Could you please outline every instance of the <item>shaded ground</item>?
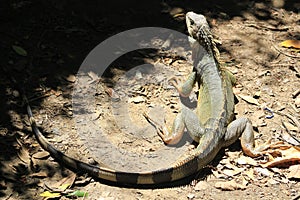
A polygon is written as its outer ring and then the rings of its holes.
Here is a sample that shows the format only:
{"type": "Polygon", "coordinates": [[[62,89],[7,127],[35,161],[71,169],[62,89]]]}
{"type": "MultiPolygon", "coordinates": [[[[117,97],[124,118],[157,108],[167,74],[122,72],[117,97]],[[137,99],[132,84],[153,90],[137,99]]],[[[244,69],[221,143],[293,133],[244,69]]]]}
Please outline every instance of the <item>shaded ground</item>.
{"type": "MultiPolygon", "coordinates": [[[[235,74],[238,81],[235,91],[236,95],[255,96],[261,105],[283,113],[290,113],[299,119],[299,107],[296,103],[298,96],[293,94],[300,88],[299,77],[299,54],[291,49],[285,49],[278,46],[281,41],[288,39],[299,39],[300,28],[299,3],[291,0],[282,5],[276,0],[272,2],[261,2],[251,1],[239,2],[232,1],[203,3],[199,1],[157,1],[140,3],[139,1],[109,2],[94,1],[86,5],[80,1],[50,1],[46,2],[32,1],[2,1],[0,9],[1,26],[0,31],[1,38],[0,81],[1,98],[0,137],[1,146],[0,181],[0,197],[4,199],[42,199],[38,195],[44,191],[44,183],[52,185],[72,173],[55,162],[42,151],[32,135],[20,97],[19,88],[24,89],[29,97],[39,125],[57,147],[72,156],[91,163],[102,160],[114,166],[129,170],[143,169],[147,167],[153,169],[166,162],[157,164],[154,156],[153,164],[144,165],[127,159],[128,163],[117,162],[118,156],[114,160],[105,150],[103,155],[91,151],[92,145],[103,147],[104,143],[100,145],[86,143],[85,139],[72,119],[73,113],[71,94],[75,80],[74,76],[85,57],[97,45],[109,37],[131,28],[155,26],[169,28],[186,33],[183,13],[190,11],[204,14],[208,19],[217,38],[220,42],[221,59],[226,67],[235,74]],[[28,55],[22,56],[12,49],[13,45],[20,46],[26,50],[28,55]]],[[[177,97],[166,82],[172,73],[183,79],[191,69],[190,60],[185,60],[169,52],[162,54],[158,52],[142,52],[123,57],[113,63],[102,79],[98,80],[97,75],[86,75],[88,86],[97,88],[96,111],[93,115],[94,125],[102,127],[107,137],[117,149],[133,150],[144,157],[165,147],[156,135],[154,130],[143,118],[140,111],[164,108],[165,113],[155,112],[157,121],[162,121],[164,113],[169,124],[179,109],[177,97]],[[137,126],[144,127],[137,135],[132,134],[131,126],[115,123],[113,113],[122,117],[122,108],[127,105],[131,119],[137,126]],[[154,69],[149,73],[130,70],[136,65],[141,64],[141,60],[154,69]],[[112,103],[107,91],[113,86],[121,100],[112,103]],[[147,82],[130,82],[130,77],[121,75],[130,72],[147,82]],[[126,86],[128,82],[136,87],[126,86]]],[[[240,173],[235,176],[220,176],[211,173],[211,169],[205,169],[207,182],[199,188],[195,186],[197,180],[185,186],[168,189],[129,189],[106,185],[79,177],[73,188],[89,192],[89,199],[204,199],[292,199],[299,195],[299,181],[287,178],[287,169],[267,171],[248,165],[244,171],[254,170],[254,179],[246,178],[247,186],[243,190],[225,191],[215,188],[215,182],[232,179],[238,182],[245,179],[245,174],[240,173]]],[[[239,98],[239,102],[236,106],[237,117],[246,116],[251,119],[256,129],[256,137],[260,143],[271,138],[275,141],[280,140],[281,133],[286,131],[281,125],[286,118],[277,114],[273,119],[266,119],[261,107],[247,103],[239,98]]],[[[213,165],[215,171],[228,162],[239,167],[235,160],[241,151],[238,144],[220,153],[213,165]]],[[[179,147],[190,148],[188,137],[179,147]]],[[[89,123],[86,127],[92,128],[89,123]]]]}

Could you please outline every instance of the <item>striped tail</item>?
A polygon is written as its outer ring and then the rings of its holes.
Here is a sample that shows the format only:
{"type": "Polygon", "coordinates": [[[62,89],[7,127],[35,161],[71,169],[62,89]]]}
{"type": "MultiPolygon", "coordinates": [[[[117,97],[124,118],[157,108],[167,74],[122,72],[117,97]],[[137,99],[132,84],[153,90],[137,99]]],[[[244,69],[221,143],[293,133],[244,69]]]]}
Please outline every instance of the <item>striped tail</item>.
{"type": "Polygon", "coordinates": [[[198,164],[197,159],[189,159],[188,161],[174,167],[172,167],[155,171],[137,172],[128,172],[116,171],[112,169],[106,167],[91,165],[70,157],[66,155],[62,152],[57,149],[51,144],[47,140],[39,130],[33,116],[32,111],[28,103],[27,104],[27,110],[31,126],[34,134],[38,142],[44,150],[48,151],[53,158],[54,158],[68,168],[74,171],[81,173],[86,173],[95,178],[119,184],[134,185],[148,185],[168,183],[179,180],[196,173],[198,170],[198,164]]]}

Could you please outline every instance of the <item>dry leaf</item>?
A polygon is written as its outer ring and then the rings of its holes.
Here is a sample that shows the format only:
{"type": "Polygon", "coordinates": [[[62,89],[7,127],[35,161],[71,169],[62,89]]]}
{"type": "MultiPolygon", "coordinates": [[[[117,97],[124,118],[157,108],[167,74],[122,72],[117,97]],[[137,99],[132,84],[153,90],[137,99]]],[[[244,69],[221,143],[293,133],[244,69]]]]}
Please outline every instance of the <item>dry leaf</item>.
{"type": "Polygon", "coordinates": [[[72,75],[70,75],[64,79],[67,80],[69,82],[74,83],[76,80],[76,76],[71,74],[72,75]]]}
{"type": "Polygon", "coordinates": [[[243,95],[239,95],[240,99],[241,98],[248,103],[252,104],[257,105],[259,106],[260,104],[257,99],[254,98],[250,96],[243,95]]]}
{"type": "Polygon", "coordinates": [[[19,159],[20,157],[20,160],[27,164],[31,163],[30,162],[30,156],[28,150],[24,148],[22,148],[17,152],[19,159]]]}
{"type": "Polygon", "coordinates": [[[33,158],[38,159],[45,159],[49,157],[50,156],[49,152],[45,151],[41,151],[43,152],[38,152],[32,155],[33,158]]]}
{"type": "Polygon", "coordinates": [[[68,177],[64,178],[58,182],[55,183],[50,186],[48,184],[44,183],[44,186],[49,189],[47,190],[55,191],[55,193],[49,193],[45,192],[40,195],[48,195],[45,197],[52,197],[52,195],[61,195],[61,192],[63,192],[68,188],[70,188],[73,184],[75,180],[76,176],[76,174],[75,173],[71,173],[68,177]],[[60,193],[57,193],[58,192],[60,193]]]}
{"type": "Polygon", "coordinates": [[[300,108],[300,97],[297,97],[295,101],[295,106],[298,108],[300,108]]]}
{"type": "Polygon", "coordinates": [[[43,171],[41,171],[36,173],[30,174],[30,177],[43,178],[47,177],[47,173],[43,171]]]}
{"type": "MultiPolygon", "coordinates": [[[[274,149],[281,150],[286,150],[292,147],[291,145],[284,144],[283,142],[279,141],[278,142],[271,144],[270,143],[269,149],[273,149],[276,150],[274,149]]],[[[281,156],[281,153],[280,154],[281,156]]]]}
{"type": "MultiPolygon", "coordinates": [[[[227,164],[226,162],[224,167],[228,169],[235,170],[239,169],[239,168],[232,164],[231,164],[229,160],[227,159],[223,159],[226,160],[227,160],[228,163],[227,164]]],[[[223,164],[223,163],[222,162],[222,164],[223,164]]]]}
{"type": "Polygon", "coordinates": [[[75,173],[71,173],[69,176],[64,178],[58,182],[52,185],[54,186],[51,187],[59,188],[61,189],[63,185],[66,186],[64,185],[72,186],[75,180],[76,176],[76,174],[75,173]]]}
{"type": "Polygon", "coordinates": [[[254,169],[252,168],[250,169],[249,170],[244,172],[243,174],[247,175],[247,178],[248,176],[251,180],[255,180],[254,171],[254,169]]]}
{"type": "Polygon", "coordinates": [[[274,173],[265,168],[257,167],[254,169],[254,171],[257,175],[258,174],[262,175],[266,177],[272,177],[274,173]]]}
{"type": "Polygon", "coordinates": [[[256,166],[258,165],[257,161],[256,161],[253,159],[249,157],[243,156],[243,155],[239,158],[238,158],[236,162],[241,165],[249,165],[256,166]]]}
{"type": "Polygon", "coordinates": [[[300,49],[300,40],[286,40],[282,42],[279,44],[283,47],[287,47],[287,48],[291,47],[300,49]]]}
{"type": "Polygon", "coordinates": [[[236,175],[242,172],[243,171],[245,170],[242,168],[238,168],[234,170],[232,170],[226,169],[222,171],[223,173],[224,174],[231,177],[236,175]]]}
{"type": "Polygon", "coordinates": [[[230,151],[226,152],[226,155],[232,160],[234,160],[238,158],[240,154],[240,152],[236,151],[238,152],[228,152],[230,151]]]}
{"type": "Polygon", "coordinates": [[[292,165],[299,164],[300,164],[300,151],[299,147],[293,146],[290,147],[290,148],[282,150],[279,150],[282,156],[280,157],[278,157],[271,161],[261,165],[261,166],[269,168],[276,167],[288,167],[292,165]]]}
{"type": "Polygon", "coordinates": [[[211,186],[205,181],[201,181],[197,183],[194,188],[195,191],[205,190],[209,188],[211,186]]]}
{"type": "Polygon", "coordinates": [[[300,142],[295,138],[287,132],[285,132],[281,135],[282,137],[282,139],[290,144],[295,145],[300,145],[300,142]]]}
{"type": "Polygon", "coordinates": [[[221,178],[225,178],[225,176],[218,171],[216,170],[212,170],[213,175],[217,178],[220,179],[221,178]]]}
{"type": "Polygon", "coordinates": [[[232,191],[234,190],[243,189],[241,190],[246,189],[246,186],[243,185],[235,182],[234,180],[230,180],[232,181],[221,182],[217,182],[215,185],[215,187],[219,189],[232,191]]]}
{"type": "Polygon", "coordinates": [[[230,163],[229,163],[224,166],[224,167],[228,168],[221,171],[222,173],[228,176],[232,176],[231,177],[236,175],[242,172],[243,170],[244,172],[244,168],[241,168],[237,167],[234,165],[230,163]]]}
{"type": "Polygon", "coordinates": [[[279,182],[273,179],[269,179],[267,182],[267,184],[272,185],[278,184],[279,182]]]}
{"type": "Polygon", "coordinates": [[[293,165],[289,167],[289,171],[290,171],[287,175],[288,178],[290,179],[294,178],[296,179],[300,179],[300,165],[293,165]]]}
{"type": "Polygon", "coordinates": [[[292,124],[288,122],[283,122],[284,125],[288,130],[293,131],[298,131],[298,128],[292,124]]]}
{"type": "Polygon", "coordinates": [[[92,179],[91,177],[87,177],[81,180],[77,180],[73,183],[76,185],[84,185],[90,183],[92,179]]]}
{"type": "Polygon", "coordinates": [[[242,180],[242,184],[243,186],[247,186],[249,182],[250,181],[246,180],[244,176],[241,176],[242,180]]]}
{"type": "Polygon", "coordinates": [[[300,147],[292,146],[289,147],[291,148],[287,148],[281,151],[282,155],[283,156],[287,157],[293,155],[294,155],[295,158],[297,154],[298,155],[300,159],[299,153],[300,155],[300,147]]]}
{"type": "Polygon", "coordinates": [[[274,167],[288,167],[295,164],[300,164],[300,157],[287,157],[285,158],[281,158],[275,159],[272,161],[265,164],[262,164],[263,167],[271,168],[274,167]]]}
{"type": "Polygon", "coordinates": [[[144,102],[146,100],[144,98],[140,96],[138,96],[130,98],[128,102],[131,103],[131,102],[138,103],[144,102]]]}
{"type": "Polygon", "coordinates": [[[46,197],[46,199],[56,198],[61,197],[61,194],[59,193],[52,193],[48,191],[45,192],[44,191],[41,195],[40,193],[40,196],[45,197],[46,197]]]}

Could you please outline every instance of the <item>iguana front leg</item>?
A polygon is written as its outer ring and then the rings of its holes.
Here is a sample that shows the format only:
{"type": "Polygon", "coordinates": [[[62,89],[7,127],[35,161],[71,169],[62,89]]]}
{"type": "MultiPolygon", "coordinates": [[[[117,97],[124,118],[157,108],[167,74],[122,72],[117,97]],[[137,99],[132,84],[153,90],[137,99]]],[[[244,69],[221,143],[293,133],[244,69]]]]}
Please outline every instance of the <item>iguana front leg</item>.
{"type": "MultiPolygon", "coordinates": [[[[190,134],[194,141],[198,142],[200,137],[203,135],[204,131],[203,125],[200,123],[199,119],[195,113],[186,106],[182,104],[182,108],[180,113],[178,113],[174,121],[171,129],[167,127],[166,122],[165,122],[164,126],[160,126],[158,123],[151,119],[148,115],[144,113],[144,117],[151,123],[156,127],[158,135],[161,137],[165,144],[169,144],[173,145],[178,143],[182,137],[184,133],[184,129],[187,128],[190,134]]],[[[192,72],[187,79],[180,87],[177,82],[177,79],[174,78],[170,80],[172,85],[176,88],[182,98],[187,98],[190,94],[192,90],[195,83],[196,77],[196,72],[192,72]]]]}
{"type": "Polygon", "coordinates": [[[228,125],[226,134],[225,135],[224,140],[223,147],[227,147],[233,143],[240,137],[241,145],[244,153],[249,156],[252,157],[257,157],[263,154],[264,153],[263,151],[267,149],[271,145],[262,145],[258,147],[255,147],[254,136],[253,129],[251,121],[247,118],[240,118],[233,121],[228,125]]]}
{"type": "Polygon", "coordinates": [[[170,83],[175,87],[180,95],[180,96],[185,97],[189,97],[190,93],[191,93],[196,81],[196,72],[192,72],[188,77],[186,81],[180,86],[178,84],[177,78],[174,78],[170,79],[170,83]]]}

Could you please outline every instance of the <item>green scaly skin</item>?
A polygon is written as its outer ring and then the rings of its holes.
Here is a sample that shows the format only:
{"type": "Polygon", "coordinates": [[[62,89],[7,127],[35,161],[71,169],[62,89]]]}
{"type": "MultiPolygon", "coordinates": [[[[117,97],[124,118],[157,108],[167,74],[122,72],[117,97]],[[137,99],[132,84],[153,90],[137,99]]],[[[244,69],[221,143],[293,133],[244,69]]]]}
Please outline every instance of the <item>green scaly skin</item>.
{"type": "Polygon", "coordinates": [[[259,151],[254,149],[252,126],[249,120],[244,118],[233,121],[234,113],[234,98],[232,90],[232,86],[234,79],[230,74],[220,68],[218,60],[218,51],[214,42],[207,22],[204,16],[189,12],[186,16],[187,27],[190,35],[194,40],[192,43],[194,66],[193,71],[186,82],[181,86],[174,85],[184,99],[188,96],[196,82],[199,84],[199,94],[197,108],[195,113],[191,110],[183,102],[181,111],[177,116],[173,124],[173,129],[169,132],[166,127],[160,128],[158,133],[165,143],[172,144],[177,143],[180,139],[185,129],[187,129],[189,133],[199,144],[193,152],[183,160],[168,168],[155,171],[138,172],[134,173],[116,171],[108,167],[91,165],[70,157],[61,152],[51,145],[39,130],[33,117],[29,104],[27,104],[28,113],[33,131],[40,145],[54,157],[58,161],[62,163],[67,167],[75,171],[88,173],[91,176],[119,184],[136,185],[149,185],[173,182],[194,174],[211,162],[222,147],[225,147],[231,144],[241,136],[241,141],[244,152],[253,157],[259,155],[259,151]]]}

